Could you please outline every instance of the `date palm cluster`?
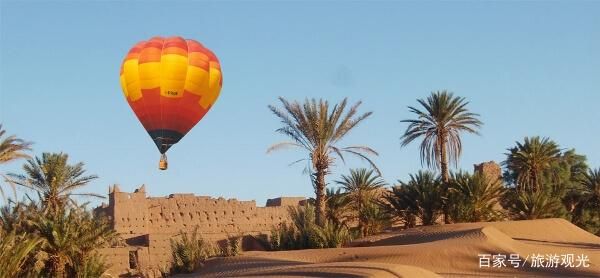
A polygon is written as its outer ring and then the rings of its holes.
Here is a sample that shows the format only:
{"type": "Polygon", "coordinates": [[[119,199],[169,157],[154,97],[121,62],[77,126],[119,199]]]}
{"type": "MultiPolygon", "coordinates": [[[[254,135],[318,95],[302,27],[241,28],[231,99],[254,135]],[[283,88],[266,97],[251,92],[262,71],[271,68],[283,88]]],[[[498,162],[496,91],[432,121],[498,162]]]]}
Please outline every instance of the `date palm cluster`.
{"type": "MultiPolygon", "coordinates": [[[[13,188],[20,186],[36,194],[32,197],[27,194],[25,201],[16,201],[3,194],[5,204],[0,211],[0,277],[100,277],[107,267],[97,249],[114,244],[117,238],[116,234],[105,217],[93,214],[84,204],[78,204],[74,196],[84,196],[101,197],[95,193],[75,193],[97,177],[93,175],[86,175],[83,163],[69,164],[68,155],[61,153],[43,153],[41,157],[31,158],[27,152],[31,150],[31,144],[14,136],[0,138],[0,163],[6,163],[20,159],[28,159],[23,168],[23,174],[3,174],[4,181],[13,188]]],[[[6,132],[0,127],[0,137],[6,132]]]]}
{"type": "Polygon", "coordinates": [[[600,169],[595,170],[588,167],[585,156],[577,154],[574,149],[564,150],[551,139],[537,136],[526,137],[508,150],[502,163],[505,172],[496,176],[478,172],[450,171],[456,168],[463,150],[462,134],[478,134],[483,123],[479,114],[469,111],[469,101],[448,91],[435,91],[426,98],[417,100],[418,106],[408,106],[408,111],[415,117],[400,121],[408,125],[401,137],[401,146],[405,147],[418,140],[420,161],[424,169],[410,175],[407,181],[400,180],[388,188],[372,158],[378,155],[375,150],[365,145],[342,147],[342,140],[361,123],[371,116],[372,112],[358,113],[359,102],[344,111],[348,105],[347,99],[331,107],[326,100],[307,99],[303,103],[280,98],[283,107],[269,106],[270,110],[281,120],[283,126],[276,131],[292,140],[273,145],[268,151],[289,147],[301,148],[307,156],[297,161],[308,161],[308,171],[317,197],[311,201],[315,206],[315,223],[322,228],[329,227],[348,229],[353,237],[366,236],[398,224],[408,227],[446,223],[563,217],[592,232],[600,233],[600,169]],[[327,179],[338,159],[344,164],[346,152],[369,162],[370,169],[353,169],[334,183],[338,189],[328,188],[327,179]]]}

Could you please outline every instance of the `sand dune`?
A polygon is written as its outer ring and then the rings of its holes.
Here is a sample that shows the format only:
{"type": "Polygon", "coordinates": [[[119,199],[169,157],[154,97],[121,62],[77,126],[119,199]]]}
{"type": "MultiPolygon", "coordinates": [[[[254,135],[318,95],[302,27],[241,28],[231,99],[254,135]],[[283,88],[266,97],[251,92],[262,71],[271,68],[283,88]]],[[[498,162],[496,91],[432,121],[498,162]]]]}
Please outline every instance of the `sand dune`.
{"type": "Polygon", "coordinates": [[[369,277],[460,277],[600,277],[600,238],[584,231],[563,219],[546,219],[540,220],[456,224],[422,227],[387,233],[363,239],[352,243],[350,247],[330,249],[269,252],[252,251],[233,258],[217,258],[210,260],[204,268],[197,273],[187,277],[369,277]],[[587,256],[589,267],[567,268],[562,266],[552,267],[531,267],[531,257],[539,254],[543,256],[552,254],[561,255],[587,256]],[[525,265],[514,268],[506,261],[507,267],[480,267],[478,254],[506,254],[519,254],[521,260],[529,260],[525,265]]]}

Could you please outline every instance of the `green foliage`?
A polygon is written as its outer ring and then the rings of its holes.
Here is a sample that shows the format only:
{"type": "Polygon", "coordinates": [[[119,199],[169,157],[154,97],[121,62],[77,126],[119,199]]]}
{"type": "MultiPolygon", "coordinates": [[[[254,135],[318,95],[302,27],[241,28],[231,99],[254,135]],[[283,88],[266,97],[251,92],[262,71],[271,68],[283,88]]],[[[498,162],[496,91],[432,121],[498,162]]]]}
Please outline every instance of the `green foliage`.
{"type": "Polygon", "coordinates": [[[377,169],[375,165],[367,155],[379,155],[374,150],[366,146],[357,146],[341,147],[337,144],[353,129],[373,113],[357,114],[361,101],[347,109],[347,98],[332,107],[324,100],[308,99],[302,104],[296,101],[290,102],[283,98],[279,98],[283,106],[283,110],[269,104],[269,109],[280,119],[283,126],[275,131],[290,138],[291,141],[278,143],[270,147],[267,152],[288,147],[295,147],[307,150],[308,158],[296,161],[310,161],[311,181],[315,187],[316,199],[316,220],[322,226],[325,222],[325,193],[326,184],[325,177],[329,172],[330,166],[334,163],[336,157],[344,161],[344,154],[354,155],[369,162],[373,168],[377,169]]]}
{"type": "Polygon", "coordinates": [[[560,158],[561,154],[558,144],[548,138],[541,138],[536,136],[534,137],[525,137],[523,143],[517,141],[515,147],[508,149],[507,158],[503,163],[507,169],[506,177],[508,182],[514,184],[519,190],[538,191],[543,184],[548,184],[548,181],[543,180],[544,173],[547,173],[554,178],[554,173],[550,173],[553,167],[560,158]]]}
{"type": "Polygon", "coordinates": [[[0,164],[2,164],[19,159],[24,158],[29,158],[29,155],[26,154],[26,152],[31,150],[32,143],[16,137],[15,135],[4,137],[6,135],[6,131],[0,123],[0,164]]]}
{"type": "Polygon", "coordinates": [[[171,239],[170,243],[171,245],[172,258],[173,262],[172,267],[172,273],[191,273],[202,267],[205,260],[212,256],[218,254],[217,249],[209,242],[204,240],[198,231],[198,227],[197,226],[191,234],[185,233],[183,230],[180,234],[180,239],[178,240],[171,239]]]}
{"type": "Polygon", "coordinates": [[[99,254],[95,253],[77,259],[77,263],[73,265],[73,271],[74,277],[81,278],[94,278],[101,277],[105,273],[109,266],[105,262],[105,258],[99,254]]]}
{"type": "Polygon", "coordinates": [[[277,228],[272,229],[270,238],[272,250],[289,250],[304,249],[327,248],[332,248],[339,247],[348,242],[352,239],[348,230],[344,225],[337,225],[330,221],[327,222],[322,226],[317,225],[313,206],[307,205],[306,207],[300,208],[290,207],[289,211],[292,222],[291,224],[283,223],[277,228]]]}
{"type": "MultiPolygon", "coordinates": [[[[21,159],[26,158],[30,158],[27,152],[31,150],[32,143],[28,142],[13,135],[4,137],[7,131],[3,129],[0,123],[0,165],[21,159]]],[[[6,197],[4,193],[2,186],[0,186],[0,195],[4,198],[6,197]]],[[[11,186],[16,196],[15,186],[11,182],[7,183],[11,186]]],[[[6,180],[4,174],[0,173],[0,177],[6,180]]]]}
{"type": "Polygon", "coordinates": [[[381,230],[370,225],[378,226],[383,223],[376,222],[376,220],[380,219],[379,211],[375,203],[379,196],[379,190],[386,184],[381,177],[372,170],[362,168],[360,169],[350,169],[350,176],[342,175],[341,180],[335,182],[345,190],[345,195],[348,200],[348,205],[352,212],[356,212],[352,214],[358,221],[358,229],[363,237],[371,234],[371,232],[381,230]]]}
{"type": "Polygon", "coordinates": [[[321,237],[319,226],[316,221],[316,217],[314,207],[308,206],[304,208],[296,207],[289,207],[289,213],[292,220],[294,230],[296,231],[295,236],[298,245],[298,249],[315,248],[323,248],[323,241],[321,237]]]}
{"type": "Polygon", "coordinates": [[[465,107],[469,104],[463,97],[454,96],[453,93],[445,91],[432,92],[426,100],[422,99],[417,100],[424,109],[423,111],[411,106],[408,107],[410,112],[414,114],[418,118],[405,120],[401,121],[409,124],[401,139],[402,141],[402,146],[406,146],[418,138],[422,138],[420,146],[421,164],[433,168],[442,170],[442,181],[448,182],[448,161],[456,165],[463,149],[460,134],[462,132],[478,134],[478,129],[483,123],[478,119],[479,115],[471,112],[465,107]]]}
{"type": "Polygon", "coordinates": [[[408,182],[399,181],[399,185],[393,187],[391,192],[386,195],[385,199],[388,204],[386,210],[391,214],[401,219],[409,226],[414,226],[416,218],[420,219],[423,225],[434,225],[441,214],[443,205],[444,197],[442,183],[439,177],[429,171],[420,171],[414,175],[411,174],[408,182]]]}
{"type": "Polygon", "coordinates": [[[499,202],[503,196],[505,190],[503,185],[500,180],[495,179],[491,179],[482,174],[476,174],[472,175],[465,172],[460,172],[453,175],[450,183],[448,199],[448,206],[450,209],[450,215],[454,222],[467,222],[494,221],[502,218],[502,213],[498,210],[500,206],[499,202]]]}
{"type": "Polygon", "coordinates": [[[44,213],[41,207],[33,203],[28,204],[18,203],[13,206],[7,206],[1,209],[0,218],[3,231],[11,233],[34,235],[39,239],[39,243],[30,254],[22,270],[30,276],[38,276],[44,273],[50,273],[54,277],[93,277],[95,273],[103,273],[107,268],[102,258],[94,251],[98,248],[110,245],[116,239],[116,233],[111,228],[107,219],[102,217],[96,217],[83,206],[74,207],[54,214],[44,213]]]}
{"type": "Polygon", "coordinates": [[[361,210],[359,214],[361,217],[360,221],[364,222],[363,226],[364,228],[361,232],[361,236],[366,236],[376,234],[382,232],[383,230],[392,226],[392,218],[388,211],[384,208],[380,202],[373,201],[365,205],[361,210]]]}
{"type": "Polygon", "coordinates": [[[525,220],[556,217],[562,217],[561,212],[564,208],[561,203],[560,200],[542,191],[533,192],[529,191],[516,191],[514,190],[507,194],[510,201],[508,208],[512,218],[520,220],[525,220]]]}
{"type": "Polygon", "coordinates": [[[28,276],[50,275],[54,277],[96,277],[105,271],[107,267],[95,250],[101,247],[110,245],[116,236],[107,219],[100,216],[95,216],[83,206],[78,205],[72,197],[76,195],[99,196],[95,194],[74,194],[74,190],[80,189],[91,181],[98,178],[94,175],[86,175],[82,162],[72,165],[68,164],[68,156],[62,153],[56,154],[44,153],[41,158],[30,159],[23,167],[25,174],[8,174],[11,183],[29,188],[37,191],[41,205],[30,199],[27,204],[21,202],[3,207],[0,211],[0,221],[4,231],[10,233],[35,235],[39,238],[40,242],[31,253],[23,267],[23,272],[28,276]]]}
{"type": "Polygon", "coordinates": [[[42,242],[41,251],[48,254],[48,262],[46,265],[46,271],[53,273],[56,277],[69,276],[77,276],[84,273],[77,273],[78,266],[86,266],[83,270],[89,271],[104,272],[106,267],[93,251],[97,248],[107,246],[116,238],[116,234],[109,224],[107,220],[99,217],[95,217],[83,207],[71,209],[63,213],[59,213],[55,215],[45,214],[38,215],[32,224],[33,230],[37,232],[43,240],[42,242]]]}
{"type": "Polygon", "coordinates": [[[402,223],[405,228],[411,228],[416,226],[416,215],[415,210],[412,209],[411,205],[412,203],[409,199],[409,191],[408,187],[400,186],[393,186],[391,190],[384,192],[383,199],[380,203],[383,210],[390,216],[392,221],[396,221],[402,223]]]}
{"type": "Polygon", "coordinates": [[[572,221],[579,226],[593,233],[595,231],[600,232],[600,168],[596,169],[590,169],[579,182],[580,182],[580,186],[579,190],[572,192],[573,206],[573,217],[572,221]]]}
{"type": "Polygon", "coordinates": [[[0,229],[0,277],[18,277],[25,276],[26,271],[23,269],[29,257],[31,257],[37,247],[41,243],[41,239],[40,239],[34,235],[17,234],[13,231],[6,233],[0,229]]]}
{"type": "Polygon", "coordinates": [[[600,174],[588,169],[585,156],[577,154],[573,149],[562,151],[558,144],[548,138],[534,137],[530,138],[526,137],[523,143],[517,142],[517,146],[510,148],[505,162],[506,170],[503,177],[513,188],[503,201],[503,205],[509,209],[514,219],[531,219],[549,217],[562,217],[570,220],[575,224],[591,232],[597,231],[600,227],[600,219],[599,206],[596,205],[599,194],[595,193],[600,174]]]}
{"type": "Polygon", "coordinates": [[[35,190],[38,193],[43,205],[43,209],[47,212],[54,213],[58,213],[68,205],[76,204],[72,197],[77,195],[104,198],[103,196],[91,193],[73,193],[74,190],[80,189],[95,179],[97,179],[97,175],[85,175],[84,163],[80,162],[73,165],[68,164],[68,155],[61,153],[43,153],[41,158],[36,156],[34,159],[29,159],[23,167],[25,174],[18,174],[12,173],[8,174],[11,183],[35,190]]]}
{"type": "Polygon", "coordinates": [[[318,232],[320,239],[319,239],[322,243],[320,244],[321,248],[338,248],[351,241],[354,237],[350,232],[348,228],[344,226],[337,226],[329,220],[323,227],[318,227],[318,232]]]}
{"type": "Polygon", "coordinates": [[[273,227],[271,231],[270,238],[270,250],[291,250],[300,249],[300,244],[296,238],[296,232],[292,225],[285,222],[276,227],[273,227]]]}
{"type": "Polygon", "coordinates": [[[241,239],[242,241],[242,236],[236,236],[228,235],[224,245],[221,249],[221,255],[227,257],[237,256],[237,255],[241,254],[242,250],[241,239]]]}
{"type": "Polygon", "coordinates": [[[326,192],[326,215],[327,221],[331,222],[335,227],[340,227],[342,226],[347,227],[347,223],[350,219],[349,220],[350,206],[349,208],[350,199],[346,194],[342,192],[342,188],[338,188],[335,190],[329,187],[326,192]]]}

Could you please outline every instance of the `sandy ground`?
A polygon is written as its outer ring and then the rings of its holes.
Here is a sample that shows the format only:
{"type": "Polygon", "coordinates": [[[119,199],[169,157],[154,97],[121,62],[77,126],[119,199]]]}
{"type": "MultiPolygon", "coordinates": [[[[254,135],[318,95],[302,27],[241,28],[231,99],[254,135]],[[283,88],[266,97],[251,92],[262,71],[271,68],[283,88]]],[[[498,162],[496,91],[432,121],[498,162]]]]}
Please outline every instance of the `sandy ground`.
{"type": "MultiPolygon", "coordinates": [[[[538,220],[456,224],[422,227],[382,234],[353,242],[350,247],[327,249],[268,252],[253,251],[244,253],[240,256],[229,258],[215,258],[208,261],[205,267],[196,273],[182,277],[600,277],[600,238],[584,231],[563,219],[538,220]],[[490,254],[490,267],[480,267],[480,255],[490,254]],[[506,255],[506,260],[501,260],[501,256],[496,256],[496,263],[504,262],[505,266],[493,267],[493,255],[506,255]],[[566,267],[562,261],[573,253],[573,267],[566,267]],[[518,254],[518,258],[510,263],[510,254],[518,254]],[[540,262],[541,266],[531,266],[534,261],[540,262]],[[520,265],[516,269],[512,263],[520,265]],[[543,261],[534,258],[544,257],[543,261]],[[557,264],[552,267],[552,260],[557,264]]],[[[487,257],[482,259],[482,263],[487,262],[487,257]]]]}

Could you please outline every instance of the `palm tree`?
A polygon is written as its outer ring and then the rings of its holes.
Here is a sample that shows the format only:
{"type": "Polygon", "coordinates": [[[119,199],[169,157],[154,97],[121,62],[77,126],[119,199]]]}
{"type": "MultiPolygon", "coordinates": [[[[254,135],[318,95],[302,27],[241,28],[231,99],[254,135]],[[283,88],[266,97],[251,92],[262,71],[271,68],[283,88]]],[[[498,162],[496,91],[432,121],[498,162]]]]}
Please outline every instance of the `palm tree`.
{"type": "Polygon", "coordinates": [[[472,113],[465,107],[470,103],[465,101],[464,97],[454,96],[452,92],[442,91],[433,92],[426,100],[422,99],[417,100],[425,110],[420,110],[409,105],[409,111],[417,115],[417,119],[409,119],[401,121],[409,124],[404,134],[401,138],[403,147],[409,144],[417,138],[423,138],[420,147],[421,164],[426,164],[429,168],[441,169],[442,181],[445,183],[449,182],[449,172],[448,161],[456,165],[462,152],[462,142],[460,136],[461,131],[474,134],[479,134],[477,130],[483,124],[478,118],[479,114],[472,113]]]}
{"type": "Polygon", "coordinates": [[[600,168],[596,169],[590,169],[588,173],[585,174],[584,178],[580,181],[581,185],[581,190],[577,190],[576,195],[576,203],[574,211],[573,222],[577,224],[582,224],[584,221],[584,211],[587,209],[591,210],[600,211],[600,168]]]}
{"type": "Polygon", "coordinates": [[[14,231],[7,233],[0,230],[0,277],[21,277],[26,272],[23,268],[27,260],[32,254],[36,247],[40,245],[41,239],[34,236],[24,234],[20,235],[16,234],[14,231]]]}
{"type": "Polygon", "coordinates": [[[340,184],[345,191],[350,201],[350,205],[358,215],[358,228],[363,236],[367,236],[367,225],[370,219],[366,219],[366,209],[368,205],[374,202],[378,190],[387,184],[373,170],[369,170],[365,168],[359,169],[350,169],[350,175],[342,175],[341,180],[335,183],[340,184]]]}
{"type": "Polygon", "coordinates": [[[380,203],[381,207],[390,215],[394,218],[399,221],[403,224],[405,228],[411,228],[416,226],[416,212],[413,200],[411,199],[410,192],[407,187],[403,186],[393,186],[390,190],[385,192],[383,200],[380,203]]]}
{"type": "MultiPolygon", "coordinates": [[[[72,277],[78,275],[77,270],[81,265],[87,264],[92,260],[98,259],[94,250],[98,248],[104,247],[115,240],[117,236],[115,231],[111,227],[108,221],[102,218],[94,218],[90,212],[85,210],[85,207],[75,207],[61,213],[51,215],[42,213],[36,216],[32,224],[33,228],[40,236],[42,240],[41,246],[41,250],[48,254],[48,258],[47,271],[52,274],[52,277],[72,277]]],[[[100,264],[100,267],[106,269],[106,265],[100,264]]]]}
{"type": "MultiPolygon", "coordinates": [[[[3,138],[6,132],[2,127],[1,123],[0,126],[0,164],[4,164],[13,161],[23,158],[29,158],[26,152],[31,150],[31,142],[27,142],[22,139],[18,138],[14,135],[3,138]]],[[[1,186],[0,189],[0,193],[4,198],[4,192],[1,186]]],[[[9,183],[13,188],[14,192],[14,184],[9,183]]],[[[6,178],[3,174],[2,176],[6,181],[6,178]]]]}
{"type": "Polygon", "coordinates": [[[406,215],[419,218],[423,225],[431,225],[435,224],[441,212],[443,205],[443,193],[440,178],[430,171],[419,171],[416,175],[411,174],[408,182],[399,181],[399,185],[395,186],[392,194],[386,197],[391,204],[396,204],[391,208],[400,208],[394,215],[406,215]]]}
{"type": "Polygon", "coordinates": [[[348,216],[348,205],[350,201],[346,194],[341,191],[343,189],[339,188],[335,190],[331,188],[327,188],[326,193],[326,217],[329,222],[331,222],[335,229],[346,225],[347,220],[348,216]]]}
{"type": "Polygon", "coordinates": [[[45,211],[52,213],[56,213],[62,211],[66,205],[75,203],[71,197],[76,195],[103,198],[103,196],[92,193],[73,193],[73,191],[81,188],[98,177],[94,175],[85,176],[84,164],[80,162],[73,165],[68,165],[68,155],[61,153],[43,153],[41,158],[29,159],[23,167],[25,175],[12,173],[8,174],[12,183],[37,191],[45,211]]]}
{"type": "Polygon", "coordinates": [[[477,174],[471,175],[464,172],[460,172],[453,175],[449,190],[449,205],[453,212],[453,217],[456,222],[470,222],[489,221],[496,220],[500,215],[497,209],[500,208],[499,202],[503,196],[504,192],[504,187],[499,179],[492,179],[482,174],[477,174]]]}
{"type": "Polygon", "coordinates": [[[337,144],[353,129],[372,114],[372,111],[358,115],[357,112],[361,102],[356,103],[346,111],[347,98],[330,108],[328,101],[322,100],[308,99],[302,104],[296,101],[290,102],[280,96],[283,110],[269,104],[269,108],[281,121],[283,126],[276,131],[289,137],[292,141],[282,142],[271,146],[267,152],[286,147],[297,147],[308,151],[308,158],[299,160],[296,162],[308,160],[311,162],[311,177],[315,188],[316,198],[316,221],[320,226],[324,226],[325,193],[326,183],[325,178],[337,157],[344,161],[344,153],[357,156],[369,162],[374,169],[378,170],[368,155],[378,155],[376,151],[366,146],[357,146],[341,147],[337,144]]]}
{"type": "Polygon", "coordinates": [[[522,220],[527,220],[556,217],[559,215],[562,205],[559,200],[542,191],[533,192],[529,191],[514,191],[511,198],[513,200],[508,208],[511,214],[513,219],[522,220]]]}
{"type": "Polygon", "coordinates": [[[551,168],[553,163],[557,162],[560,158],[561,152],[557,144],[548,138],[541,138],[536,136],[534,137],[525,137],[523,143],[516,142],[517,146],[512,148],[508,149],[507,158],[503,163],[514,177],[517,189],[523,190],[524,189],[534,192],[541,188],[541,180],[543,173],[551,168]]]}
{"type": "Polygon", "coordinates": [[[392,221],[393,215],[389,213],[385,207],[379,199],[378,199],[373,202],[368,203],[363,207],[361,211],[362,217],[364,224],[363,236],[373,235],[381,232],[385,229],[391,227],[393,223],[392,221]]]}
{"type": "Polygon", "coordinates": [[[600,168],[596,169],[590,169],[588,173],[585,175],[585,179],[583,180],[582,184],[584,188],[583,194],[587,203],[599,209],[600,209],[600,168]]]}

